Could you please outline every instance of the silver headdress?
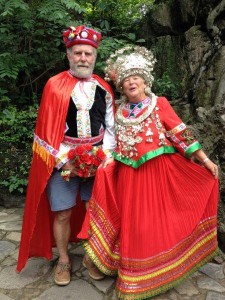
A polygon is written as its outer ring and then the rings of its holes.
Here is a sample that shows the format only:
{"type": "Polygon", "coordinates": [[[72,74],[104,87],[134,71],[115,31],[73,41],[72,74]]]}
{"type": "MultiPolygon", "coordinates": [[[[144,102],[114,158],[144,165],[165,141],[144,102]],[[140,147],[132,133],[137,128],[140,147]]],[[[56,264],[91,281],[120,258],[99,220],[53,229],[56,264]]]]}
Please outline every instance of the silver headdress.
{"type": "Polygon", "coordinates": [[[153,70],[156,60],[152,52],[144,47],[136,46],[128,46],[118,50],[113,54],[109,58],[106,62],[105,75],[105,80],[108,81],[112,80],[119,91],[121,91],[122,86],[121,85],[123,80],[127,77],[133,75],[139,75],[145,79],[147,85],[151,88],[154,78],[151,73],[153,70]]]}

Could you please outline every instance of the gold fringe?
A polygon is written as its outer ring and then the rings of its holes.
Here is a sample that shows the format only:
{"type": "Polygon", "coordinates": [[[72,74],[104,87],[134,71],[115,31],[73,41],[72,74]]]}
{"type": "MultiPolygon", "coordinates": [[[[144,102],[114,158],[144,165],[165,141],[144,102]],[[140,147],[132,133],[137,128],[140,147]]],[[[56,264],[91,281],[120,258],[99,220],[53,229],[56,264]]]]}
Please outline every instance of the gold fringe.
{"type": "Polygon", "coordinates": [[[53,167],[55,163],[54,158],[45,148],[35,141],[33,144],[32,150],[45,162],[49,170],[53,167]]]}

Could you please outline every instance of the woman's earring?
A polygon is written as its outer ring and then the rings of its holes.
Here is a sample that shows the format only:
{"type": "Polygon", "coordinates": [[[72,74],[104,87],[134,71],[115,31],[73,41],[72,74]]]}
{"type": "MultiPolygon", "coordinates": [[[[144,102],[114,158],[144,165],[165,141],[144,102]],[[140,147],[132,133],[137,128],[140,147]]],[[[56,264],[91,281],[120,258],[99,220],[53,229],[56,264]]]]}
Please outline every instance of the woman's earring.
{"type": "Polygon", "coordinates": [[[144,93],[148,96],[150,96],[152,92],[150,87],[148,86],[147,86],[144,91],[146,92],[144,93]]]}

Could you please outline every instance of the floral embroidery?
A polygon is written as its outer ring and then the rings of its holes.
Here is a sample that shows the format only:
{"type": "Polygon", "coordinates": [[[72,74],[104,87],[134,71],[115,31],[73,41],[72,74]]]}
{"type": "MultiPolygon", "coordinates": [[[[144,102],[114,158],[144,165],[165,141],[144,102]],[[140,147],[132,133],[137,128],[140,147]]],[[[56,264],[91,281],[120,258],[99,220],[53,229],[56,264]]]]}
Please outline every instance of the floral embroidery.
{"type": "Polygon", "coordinates": [[[167,137],[173,136],[174,135],[184,130],[185,128],[186,130],[186,125],[183,123],[180,124],[171,130],[166,132],[167,137]]]}
{"type": "Polygon", "coordinates": [[[73,90],[71,96],[78,111],[77,112],[77,129],[78,137],[91,137],[91,131],[90,118],[89,111],[94,103],[94,99],[96,87],[96,82],[88,81],[79,81],[78,83],[73,90]],[[89,92],[88,93],[83,90],[89,90],[89,92]]]}
{"type": "Polygon", "coordinates": [[[39,135],[34,134],[34,142],[35,142],[45,149],[45,150],[53,156],[56,157],[56,156],[58,152],[58,150],[57,150],[50,145],[38,136],[39,135]]]}
{"type": "Polygon", "coordinates": [[[187,145],[189,145],[193,143],[193,141],[194,141],[196,140],[192,133],[190,129],[186,129],[180,136],[183,138],[181,139],[185,139],[187,145]]]}

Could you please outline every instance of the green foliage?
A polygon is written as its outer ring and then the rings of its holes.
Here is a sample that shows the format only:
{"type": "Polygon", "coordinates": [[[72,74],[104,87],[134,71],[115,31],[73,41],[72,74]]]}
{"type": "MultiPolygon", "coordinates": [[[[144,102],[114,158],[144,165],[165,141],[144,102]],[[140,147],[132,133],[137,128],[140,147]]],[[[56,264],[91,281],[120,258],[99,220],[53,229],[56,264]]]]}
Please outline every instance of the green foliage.
{"type": "Polygon", "coordinates": [[[33,139],[33,134],[34,124],[36,119],[37,113],[37,106],[32,106],[25,110],[19,111],[19,109],[14,106],[4,109],[0,114],[0,131],[1,129],[0,138],[0,143],[4,144],[5,143],[12,143],[15,148],[20,149],[26,147],[27,142],[31,142],[33,139]]]}
{"type": "MultiPolygon", "coordinates": [[[[52,1],[48,0],[43,1],[37,0],[30,1],[16,0],[10,0],[8,1],[0,0],[0,93],[0,97],[3,93],[2,90],[7,91],[4,95],[13,103],[14,101],[19,105],[29,105],[36,102],[42,92],[43,84],[48,78],[64,67],[64,62],[65,54],[61,52],[62,42],[62,30],[70,23],[74,23],[74,19],[86,10],[77,3],[71,0],[55,0],[53,5],[52,1]]],[[[1,110],[5,108],[5,101],[0,99],[1,110]]]]}
{"type": "Polygon", "coordinates": [[[7,95],[8,91],[4,89],[1,89],[0,87],[0,108],[4,106],[7,107],[5,106],[9,105],[10,101],[10,99],[7,95]]]}
{"type": "Polygon", "coordinates": [[[162,77],[163,78],[156,78],[154,84],[154,88],[153,88],[156,94],[161,96],[165,96],[169,99],[175,99],[177,98],[179,94],[177,86],[174,84],[167,73],[164,73],[162,77]]]}
{"type": "Polygon", "coordinates": [[[10,192],[24,193],[26,188],[28,175],[32,153],[31,152],[31,147],[33,139],[33,134],[34,126],[37,114],[37,106],[32,106],[25,110],[20,111],[14,106],[6,108],[0,114],[0,160],[1,166],[5,166],[0,169],[1,186],[5,188],[10,192]]]}
{"type": "MultiPolygon", "coordinates": [[[[27,176],[28,178],[28,167],[30,167],[26,164],[26,160],[22,160],[21,163],[21,165],[17,166],[15,169],[11,170],[8,171],[7,178],[6,180],[2,180],[1,185],[5,188],[11,193],[15,192],[18,193],[22,194],[25,192],[28,181],[27,176]]],[[[10,164],[10,162],[6,160],[5,162],[6,164],[10,164]]]]}
{"type": "Polygon", "coordinates": [[[183,81],[184,74],[180,67],[182,64],[182,53],[174,45],[181,43],[180,37],[172,36],[166,35],[168,36],[159,37],[154,40],[154,44],[151,48],[154,53],[156,58],[157,58],[157,62],[154,70],[156,75],[155,80],[154,86],[156,93],[166,96],[170,99],[174,99],[179,97],[182,95],[183,81]]]}
{"type": "Polygon", "coordinates": [[[152,0],[122,0],[124,1],[116,0],[102,0],[84,1],[81,0],[78,2],[87,7],[84,17],[93,24],[94,24],[102,30],[107,33],[111,32],[111,36],[117,36],[125,32],[129,32],[131,29],[133,33],[134,31],[133,26],[140,20],[144,17],[148,10],[152,8],[154,1],[152,0]]]}
{"type": "Polygon", "coordinates": [[[3,13],[2,11],[1,16],[5,17],[10,16],[14,16],[14,13],[16,9],[21,10],[26,10],[28,7],[28,5],[21,0],[15,0],[17,1],[11,0],[7,0],[9,1],[1,1],[0,4],[1,4],[3,8],[3,13]]]}
{"type": "Polygon", "coordinates": [[[18,53],[15,57],[15,61],[12,60],[12,57],[10,53],[6,52],[1,54],[0,55],[0,79],[2,79],[7,78],[12,80],[16,80],[20,71],[26,67],[27,67],[26,61],[23,55],[19,54],[18,53]]]}
{"type": "Polygon", "coordinates": [[[39,18],[42,19],[46,20],[48,22],[52,22],[56,24],[61,24],[63,27],[69,21],[74,21],[75,20],[71,20],[70,13],[73,13],[80,14],[86,10],[80,6],[77,2],[69,0],[54,1],[54,6],[52,2],[53,1],[46,0],[44,1],[40,1],[39,6],[37,10],[39,18]]]}

